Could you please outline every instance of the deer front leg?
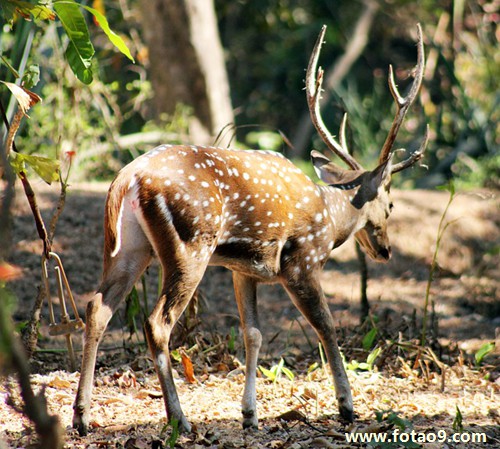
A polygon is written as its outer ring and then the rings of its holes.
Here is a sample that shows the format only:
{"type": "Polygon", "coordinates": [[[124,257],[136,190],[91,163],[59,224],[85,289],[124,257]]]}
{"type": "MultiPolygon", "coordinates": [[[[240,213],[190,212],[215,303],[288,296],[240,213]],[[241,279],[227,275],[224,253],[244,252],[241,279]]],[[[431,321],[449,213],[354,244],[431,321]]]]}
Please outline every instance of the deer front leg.
{"type": "Polygon", "coordinates": [[[340,416],[351,423],[354,418],[352,397],[349,382],[345,371],[336,336],[336,331],[332,317],[319,282],[318,276],[316,272],[311,272],[306,274],[300,279],[289,278],[284,281],[284,285],[288,292],[292,300],[296,306],[313,327],[317,333],[325,350],[328,361],[333,375],[340,416]]]}
{"type": "Polygon", "coordinates": [[[253,279],[240,273],[233,272],[233,280],[235,292],[241,323],[243,330],[246,355],[246,370],[245,385],[242,403],[243,428],[258,428],[258,420],[256,406],[256,374],[259,351],[261,346],[262,338],[261,334],[258,328],[258,320],[256,300],[256,281],[253,279]]]}

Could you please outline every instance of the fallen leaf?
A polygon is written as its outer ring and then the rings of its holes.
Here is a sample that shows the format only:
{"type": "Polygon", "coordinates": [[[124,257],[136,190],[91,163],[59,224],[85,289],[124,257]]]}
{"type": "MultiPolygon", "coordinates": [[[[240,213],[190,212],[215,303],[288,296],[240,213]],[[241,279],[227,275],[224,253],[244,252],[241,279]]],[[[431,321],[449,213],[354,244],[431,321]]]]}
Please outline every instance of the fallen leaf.
{"type": "Polygon", "coordinates": [[[345,432],[340,432],[332,428],[325,433],[326,436],[330,436],[335,438],[336,439],[341,440],[345,440],[345,432]]]}
{"type": "Polygon", "coordinates": [[[2,262],[1,264],[0,262],[0,281],[11,281],[19,278],[22,274],[22,269],[19,267],[15,265],[10,264],[6,262],[2,262]]]}
{"type": "Polygon", "coordinates": [[[149,443],[144,439],[142,438],[129,438],[131,439],[127,440],[124,446],[125,449],[149,449],[150,447],[149,443]]]}
{"type": "Polygon", "coordinates": [[[302,421],[302,422],[306,421],[306,418],[304,414],[297,410],[290,410],[278,416],[277,419],[282,420],[287,422],[292,421],[302,421]]]}
{"type": "Polygon", "coordinates": [[[303,394],[302,392],[302,397],[305,399],[317,399],[317,393],[309,388],[306,387],[304,390],[303,394]]]}
{"type": "Polygon", "coordinates": [[[118,372],[114,374],[114,377],[119,387],[124,388],[134,387],[135,389],[137,386],[137,382],[136,378],[135,373],[129,370],[127,370],[123,372],[118,372]]]}
{"type": "Polygon", "coordinates": [[[56,376],[55,378],[51,380],[48,384],[49,387],[56,388],[67,388],[71,387],[71,383],[69,381],[59,378],[61,377],[56,376]]]}
{"type": "Polygon", "coordinates": [[[181,357],[181,361],[184,369],[184,372],[187,382],[193,384],[198,383],[198,380],[195,378],[193,365],[191,360],[184,350],[180,350],[181,357]]]}
{"type": "Polygon", "coordinates": [[[97,428],[101,428],[102,426],[103,425],[95,420],[91,420],[93,421],[90,421],[89,425],[90,427],[95,429],[97,428]]]}
{"type": "Polygon", "coordinates": [[[155,399],[163,397],[163,395],[161,391],[146,390],[140,390],[133,396],[137,399],[142,399],[151,398],[155,399]]]}
{"type": "Polygon", "coordinates": [[[315,448],[327,449],[331,449],[337,447],[325,438],[320,437],[316,437],[318,438],[314,438],[311,442],[310,441],[308,447],[315,448]]]}

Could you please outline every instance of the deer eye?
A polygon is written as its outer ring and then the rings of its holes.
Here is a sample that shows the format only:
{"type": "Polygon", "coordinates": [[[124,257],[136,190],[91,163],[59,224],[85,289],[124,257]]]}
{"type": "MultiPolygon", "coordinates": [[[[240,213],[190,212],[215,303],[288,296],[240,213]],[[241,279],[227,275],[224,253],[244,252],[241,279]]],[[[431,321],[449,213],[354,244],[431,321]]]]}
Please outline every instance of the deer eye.
{"type": "Polygon", "coordinates": [[[394,205],[391,201],[389,204],[389,210],[392,211],[394,207],[394,205]]]}

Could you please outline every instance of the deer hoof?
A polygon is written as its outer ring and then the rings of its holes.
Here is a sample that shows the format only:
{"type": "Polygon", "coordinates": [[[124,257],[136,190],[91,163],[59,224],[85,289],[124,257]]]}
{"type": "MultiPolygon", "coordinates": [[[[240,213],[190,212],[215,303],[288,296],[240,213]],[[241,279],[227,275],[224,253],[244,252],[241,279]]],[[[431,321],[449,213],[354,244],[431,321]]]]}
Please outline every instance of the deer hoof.
{"type": "Polygon", "coordinates": [[[354,422],[354,414],[353,410],[351,406],[347,406],[341,405],[339,408],[339,412],[342,419],[350,423],[354,422]]]}
{"type": "Polygon", "coordinates": [[[254,410],[244,410],[242,411],[243,417],[243,424],[242,422],[243,429],[254,428],[254,429],[258,429],[258,420],[256,414],[254,410]]]}
{"type": "Polygon", "coordinates": [[[88,417],[87,417],[82,414],[81,414],[75,409],[74,415],[73,418],[73,428],[77,429],[78,432],[80,436],[85,436],[88,434],[89,426],[89,422],[88,417]]]}
{"type": "Polygon", "coordinates": [[[191,425],[183,415],[178,421],[178,428],[181,433],[189,433],[192,431],[192,427],[191,425]]]}

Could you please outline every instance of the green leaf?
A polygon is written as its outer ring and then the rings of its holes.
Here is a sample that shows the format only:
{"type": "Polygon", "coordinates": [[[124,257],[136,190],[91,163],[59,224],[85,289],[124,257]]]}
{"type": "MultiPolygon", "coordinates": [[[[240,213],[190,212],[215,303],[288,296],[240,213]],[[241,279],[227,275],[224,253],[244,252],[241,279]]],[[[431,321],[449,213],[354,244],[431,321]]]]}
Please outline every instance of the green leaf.
{"type": "Polygon", "coordinates": [[[262,366],[259,365],[260,372],[261,371],[264,375],[265,377],[274,382],[276,378],[277,377],[275,372],[267,369],[262,366]]]}
{"type": "Polygon", "coordinates": [[[18,14],[28,20],[32,17],[36,20],[55,20],[56,16],[54,12],[45,5],[29,3],[30,2],[15,0],[0,0],[0,5],[2,8],[4,16],[7,22],[12,23],[14,15],[18,14]]]}
{"type": "MultiPolygon", "coordinates": [[[[9,61],[4,55],[0,54],[0,61],[4,63],[15,78],[19,78],[20,75],[19,74],[15,68],[13,67],[9,61]]],[[[2,0],[0,0],[1,3],[2,0]]]]}
{"type": "Polygon", "coordinates": [[[448,191],[452,198],[455,194],[455,185],[452,179],[447,184],[441,185],[436,187],[437,190],[444,191],[448,191]]]}
{"type": "Polygon", "coordinates": [[[390,411],[387,416],[387,421],[392,424],[398,427],[401,431],[405,431],[408,429],[413,429],[413,425],[410,421],[399,416],[399,413],[390,411]]]}
{"type": "Polygon", "coordinates": [[[84,8],[92,14],[93,14],[97,21],[100,26],[109,39],[112,44],[122,53],[133,62],[135,61],[131,54],[129,49],[121,37],[112,30],[110,29],[109,24],[105,16],[97,10],[88,6],[84,5],[79,5],[84,8]]]}
{"type": "Polygon", "coordinates": [[[23,159],[21,155],[13,150],[11,150],[9,154],[9,162],[13,171],[18,175],[25,171],[26,167],[23,159]]]}
{"type": "Polygon", "coordinates": [[[30,166],[43,180],[49,184],[59,180],[59,171],[60,165],[59,161],[41,156],[27,155],[12,151],[9,153],[10,163],[12,168],[18,175],[26,170],[26,165],[30,166]]]}
{"type": "Polygon", "coordinates": [[[290,381],[293,381],[295,376],[293,372],[288,368],[286,367],[282,367],[282,371],[287,377],[290,381]]]}
{"type": "Polygon", "coordinates": [[[317,362],[314,362],[314,363],[310,365],[307,371],[307,375],[311,374],[311,373],[317,369],[318,369],[319,365],[317,362]]]}
{"type": "Polygon", "coordinates": [[[170,352],[171,357],[176,361],[180,363],[182,359],[182,357],[179,351],[180,350],[175,349],[170,352]]]}
{"type": "Polygon", "coordinates": [[[90,84],[93,79],[91,65],[91,61],[95,51],[90,39],[89,33],[85,19],[77,3],[68,0],[54,3],[54,8],[70,40],[65,55],[72,70],[79,80],[86,84],[90,84]]]}
{"type": "Polygon", "coordinates": [[[235,328],[232,326],[230,329],[230,333],[228,341],[228,349],[230,353],[234,353],[235,351],[235,345],[236,339],[237,337],[235,328]]]}
{"type": "Polygon", "coordinates": [[[170,423],[170,425],[172,429],[171,434],[167,440],[166,441],[166,445],[167,443],[170,448],[174,448],[180,435],[179,426],[179,422],[176,418],[171,418],[170,423]]]}
{"type": "Polygon", "coordinates": [[[453,429],[457,432],[462,432],[463,430],[463,416],[458,406],[456,406],[456,414],[452,424],[453,429]]]}
{"type": "Polygon", "coordinates": [[[7,23],[8,23],[10,27],[12,27],[14,16],[16,12],[16,8],[15,7],[10,1],[4,0],[0,0],[0,6],[2,13],[3,16],[6,22],[7,23]]]}
{"type": "Polygon", "coordinates": [[[379,355],[381,351],[381,347],[374,349],[368,356],[366,361],[370,368],[369,369],[371,370],[376,359],[379,355]]]}
{"type": "Polygon", "coordinates": [[[357,370],[360,366],[361,365],[357,360],[353,359],[352,361],[347,364],[346,368],[351,371],[353,371],[357,370]]]}
{"type": "Polygon", "coordinates": [[[481,364],[484,358],[485,357],[491,352],[495,349],[495,342],[490,342],[483,344],[479,350],[475,353],[475,360],[476,366],[482,365],[481,364]]]}
{"type": "Polygon", "coordinates": [[[362,343],[363,349],[368,350],[372,348],[375,340],[376,335],[377,337],[378,330],[374,327],[365,335],[362,341],[362,343]]]}
{"type": "Polygon", "coordinates": [[[128,296],[126,300],[126,307],[125,311],[127,322],[128,329],[130,334],[136,334],[137,332],[136,318],[140,312],[140,308],[139,297],[136,287],[134,286],[132,290],[128,296]]]}
{"type": "Polygon", "coordinates": [[[23,81],[23,87],[30,89],[37,85],[40,79],[40,72],[39,65],[37,64],[31,64],[25,72],[22,79],[23,81]]]}

